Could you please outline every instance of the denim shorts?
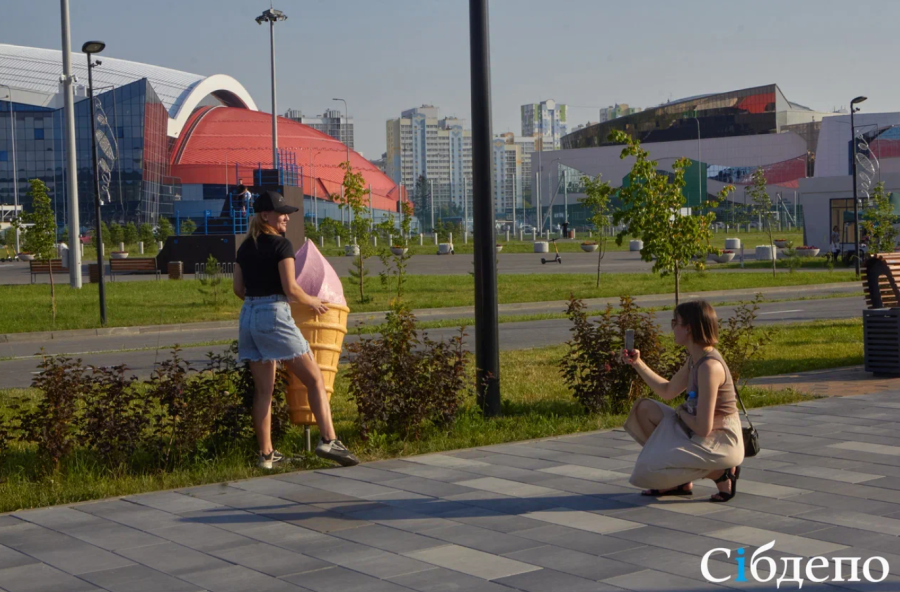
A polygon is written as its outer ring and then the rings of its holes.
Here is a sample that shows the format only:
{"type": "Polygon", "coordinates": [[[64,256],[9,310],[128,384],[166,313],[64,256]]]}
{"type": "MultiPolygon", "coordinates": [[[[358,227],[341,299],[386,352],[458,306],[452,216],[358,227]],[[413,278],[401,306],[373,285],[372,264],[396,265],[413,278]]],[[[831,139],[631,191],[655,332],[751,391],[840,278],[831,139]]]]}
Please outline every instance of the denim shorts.
{"type": "Polygon", "coordinates": [[[310,347],[293,320],[287,299],[283,294],[263,297],[246,297],[240,313],[239,328],[239,361],[286,361],[303,355],[310,351],[310,347]]]}

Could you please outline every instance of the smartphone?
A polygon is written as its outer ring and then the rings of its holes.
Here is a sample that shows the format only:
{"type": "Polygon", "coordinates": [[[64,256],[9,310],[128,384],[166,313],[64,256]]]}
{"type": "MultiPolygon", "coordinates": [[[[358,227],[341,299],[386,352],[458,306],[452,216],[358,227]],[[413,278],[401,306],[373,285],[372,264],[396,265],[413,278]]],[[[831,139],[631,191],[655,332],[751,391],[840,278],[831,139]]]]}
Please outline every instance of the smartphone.
{"type": "Polygon", "coordinates": [[[634,329],[626,329],[625,334],[625,347],[626,351],[630,352],[634,350],[634,329]]]}

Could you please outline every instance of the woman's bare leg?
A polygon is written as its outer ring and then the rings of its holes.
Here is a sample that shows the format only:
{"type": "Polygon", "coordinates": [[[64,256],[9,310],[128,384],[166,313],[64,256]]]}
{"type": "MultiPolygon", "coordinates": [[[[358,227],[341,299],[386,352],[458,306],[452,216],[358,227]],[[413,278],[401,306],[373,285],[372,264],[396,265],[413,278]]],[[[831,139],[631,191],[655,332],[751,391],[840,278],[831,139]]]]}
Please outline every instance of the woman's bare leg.
{"type": "Polygon", "coordinates": [[[250,362],[250,370],[254,380],[254,394],[253,405],[251,414],[253,426],[258,442],[260,453],[268,455],[273,449],[271,438],[271,405],[276,375],[275,361],[265,361],[263,362],[250,362]]]}
{"type": "Polygon", "coordinates": [[[303,383],[307,390],[310,408],[314,415],[322,438],[326,440],[336,439],[336,434],[333,425],[330,404],[325,388],[324,381],[321,371],[311,352],[285,362],[289,370],[303,383]]]}

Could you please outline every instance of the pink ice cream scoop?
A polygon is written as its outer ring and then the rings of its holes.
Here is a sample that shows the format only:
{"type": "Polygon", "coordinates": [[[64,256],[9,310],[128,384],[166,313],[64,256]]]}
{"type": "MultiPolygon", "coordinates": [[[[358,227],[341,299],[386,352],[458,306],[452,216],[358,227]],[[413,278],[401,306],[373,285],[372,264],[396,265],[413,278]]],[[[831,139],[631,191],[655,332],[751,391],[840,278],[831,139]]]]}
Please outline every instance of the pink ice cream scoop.
{"type": "Polygon", "coordinates": [[[297,272],[296,281],[303,291],[324,301],[346,306],[346,301],[343,292],[343,286],[337,274],[333,268],[311,240],[307,240],[295,255],[295,268],[297,272]]]}

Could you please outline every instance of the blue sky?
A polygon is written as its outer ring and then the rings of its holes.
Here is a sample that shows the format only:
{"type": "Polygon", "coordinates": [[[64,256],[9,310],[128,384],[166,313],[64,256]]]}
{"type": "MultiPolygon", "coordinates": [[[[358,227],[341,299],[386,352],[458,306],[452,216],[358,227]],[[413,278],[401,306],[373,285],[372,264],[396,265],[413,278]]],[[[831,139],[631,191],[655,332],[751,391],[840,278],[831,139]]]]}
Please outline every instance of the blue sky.
{"type": "MultiPolygon", "coordinates": [[[[696,94],[737,89],[776,82],[790,100],[824,111],[847,105],[853,96],[868,95],[865,112],[900,110],[900,84],[893,52],[900,2],[870,0],[854,3],[825,0],[702,0],[609,2],[602,0],[491,0],[493,132],[519,131],[519,105],[548,98],[585,108],[570,107],[570,127],[597,117],[595,108],[621,102],[641,107],[696,94]]],[[[443,114],[470,118],[467,2],[463,0],[281,0],[276,3],[290,18],[277,26],[278,111],[298,107],[311,116],[341,105],[330,98],[345,97],[356,122],[356,147],[372,159],[385,151],[385,121],[404,109],[426,103],[439,106],[443,114]]],[[[268,30],[252,21],[269,3],[244,0],[71,0],[73,45],[98,37],[107,43],[107,55],[203,74],[228,73],[242,82],[263,110],[269,111],[268,30]]],[[[0,42],[60,49],[59,0],[1,0],[0,5],[0,42]]]]}

